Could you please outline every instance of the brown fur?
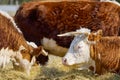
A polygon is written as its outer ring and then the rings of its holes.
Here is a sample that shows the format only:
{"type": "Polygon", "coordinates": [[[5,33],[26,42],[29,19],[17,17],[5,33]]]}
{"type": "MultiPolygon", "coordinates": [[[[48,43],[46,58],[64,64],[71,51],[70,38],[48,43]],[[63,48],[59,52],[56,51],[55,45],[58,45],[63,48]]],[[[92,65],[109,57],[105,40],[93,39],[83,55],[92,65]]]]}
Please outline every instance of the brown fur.
{"type": "Polygon", "coordinates": [[[102,29],[103,31],[103,35],[106,36],[118,36],[120,32],[119,30],[120,22],[119,17],[120,7],[117,5],[112,3],[106,2],[94,2],[80,1],[72,2],[68,1],[58,2],[43,2],[37,1],[39,2],[29,2],[22,5],[20,7],[17,12],[15,16],[15,20],[18,26],[22,31],[24,35],[24,36],[28,41],[32,41],[36,43],[37,45],[41,45],[40,40],[44,37],[50,38],[54,39],[59,46],[66,47],[68,48],[72,40],[72,37],[57,37],[57,34],[65,33],[66,32],[73,31],[80,28],[80,26],[82,27],[86,27],[92,30],[93,31],[97,31],[98,29],[102,29]]]}
{"type": "Polygon", "coordinates": [[[32,51],[34,48],[27,44],[27,43],[22,34],[18,32],[18,31],[14,26],[10,19],[8,19],[4,16],[1,14],[0,15],[0,50],[3,48],[7,48],[8,46],[8,48],[13,50],[14,51],[18,51],[21,45],[25,47],[25,50],[21,51],[22,57],[30,61],[31,61],[32,56],[34,56],[34,54],[32,54],[32,51]]]}
{"type": "Polygon", "coordinates": [[[102,74],[109,71],[110,72],[114,72],[119,73],[120,69],[120,60],[119,62],[120,58],[120,37],[102,37],[99,42],[98,41],[95,45],[91,45],[91,56],[93,59],[94,61],[95,59],[96,67],[96,73],[101,74],[102,74]]]}
{"type": "Polygon", "coordinates": [[[33,53],[34,55],[39,56],[42,50],[42,49],[41,45],[40,47],[36,48],[33,49],[33,53]],[[35,53],[40,53],[38,54],[35,53]]]}
{"type": "Polygon", "coordinates": [[[88,40],[91,41],[96,41],[96,42],[100,40],[103,34],[102,30],[99,30],[95,33],[91,33],[90,35],[86,34],[88,35],[88,40]]]}
{"type": "Polygon", "coordinates": [[[23,57],[23,59],[28,59],[26,60],[31,61],[32,56],[30,55],[32,54],[27,54],[31,52],[27,50],[28,51],[24,50],[21,50],[21,53],[23,57]]]}
{"type": "Polygon", "coordinates": [[[0,38],[1,36],[0,41],[0,48],[1,50],[4,46],[4,48],[10,47],[9,48],[14,50],[15,51],[19,50],[19,47],[22,45],[29,50],[33,48],[29,46],[28,45],[26,42],[26,41],[21,33],[18,32],[16,28],[13,27],[13,25],[9,19],[5,19],[7,18],[5,17],[4,16],[0,14],[0,38]]]}

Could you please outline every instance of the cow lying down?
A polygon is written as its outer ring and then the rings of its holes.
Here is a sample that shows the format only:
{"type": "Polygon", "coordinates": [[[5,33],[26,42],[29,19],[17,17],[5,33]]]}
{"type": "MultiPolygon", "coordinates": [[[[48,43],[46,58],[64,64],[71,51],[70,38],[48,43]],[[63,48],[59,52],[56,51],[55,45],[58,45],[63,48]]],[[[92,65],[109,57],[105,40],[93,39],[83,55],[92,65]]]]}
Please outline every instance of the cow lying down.
{"type": "Polygon", "coordinates": [[[79,66],[81,70],[86,69],[91,69],[89,68],[93,67],[93,71],[98,74],[102,74],[108,72],[113,72],[118,73],[120,70],[120,37],[102,37],[102,30],[98,30],[98,31],[94,33],[95,32],[90,33],[92,32],[88,29],[86,28],[82,28],[78,30],[75,31],[77,32],[70,32],[63,34],[57,35],[60,36],[75,36],[75,37],[72,42],[68,51],[65,56],[64,56],[62,61],[64,65],[70,66],[75,65],[79,65],[79,66]]]}
{"type": "Polygon", "coordinates": [[[36,61],[40,63],[40,64],[44,64],[49,60],[45,60],[41,58],[43,57],[40,58],[40,57],[42,54],[47,57],[47,52],[45,52],[43,48],[40,46],[38,47],[36,46],[32,43],[27,42],[24,38],[22,33],[19,29],[14,22],[13,18],[10,16],[5,12],[0,10],[0,67],[4,68],[10,61],[11,60],[13,62],[14,66],[20,67],[21,69],[22,70],[26,72],[28,75],[30,72],[31,67],[35,62],[36,61]]]}

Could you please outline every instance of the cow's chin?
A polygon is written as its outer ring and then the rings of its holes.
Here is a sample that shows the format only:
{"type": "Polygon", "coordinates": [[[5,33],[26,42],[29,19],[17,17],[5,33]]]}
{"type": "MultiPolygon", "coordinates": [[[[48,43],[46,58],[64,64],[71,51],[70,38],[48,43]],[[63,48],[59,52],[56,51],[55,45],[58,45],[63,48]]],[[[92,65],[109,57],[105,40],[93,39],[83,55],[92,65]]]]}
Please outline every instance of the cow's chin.
{"type": "Polygon", "coordinates": [[[77,69],[84,65],[84,63],[76,63],[74,64],[63,64],[63,65],[72,69],[77,69]]]}
{"type": "Polygon", "coordinates": [[[65,63],[63,63],[63,65],[68,66],[74,66],[79,64],[80,63],[76,63],[72,61],[65,63]]]}
{"type": "Polygon", "coordinates": [[[74,61],[70,61],[72,62],[64,63],[62,64],[69,67],[73,67],[78,68],[82,65],[86,64],[88,62],[84,61],[76,62],[74,61]]]}

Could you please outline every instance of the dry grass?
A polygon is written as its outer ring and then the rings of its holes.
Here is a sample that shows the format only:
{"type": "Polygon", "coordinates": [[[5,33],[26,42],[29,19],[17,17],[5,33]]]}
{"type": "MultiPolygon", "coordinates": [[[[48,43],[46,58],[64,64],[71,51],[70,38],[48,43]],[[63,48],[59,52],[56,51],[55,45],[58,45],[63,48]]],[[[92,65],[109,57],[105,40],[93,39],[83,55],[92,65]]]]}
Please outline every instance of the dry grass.
{"type": "Polygon", "coordinates": [[[38,66],[32,68],[30,76],[28,76],[24,73],[19,71],[15,71],[10,63],[5,69],[1,70],[3,69],[0,69],[0,80],[120,80],[120,76],[116,74],[110,73],[108,73],[104,75],[99,76],[95,76],[92,72],[88,72],[87,70],[80,71],[76,69],[72,69],[72,67],[68,68],[70,67],[63,66],[61,62],[61,58],[59,57],[54,56],[50,55],[50,59],[48,65],[39,67],[40,66],[38,66]]]}

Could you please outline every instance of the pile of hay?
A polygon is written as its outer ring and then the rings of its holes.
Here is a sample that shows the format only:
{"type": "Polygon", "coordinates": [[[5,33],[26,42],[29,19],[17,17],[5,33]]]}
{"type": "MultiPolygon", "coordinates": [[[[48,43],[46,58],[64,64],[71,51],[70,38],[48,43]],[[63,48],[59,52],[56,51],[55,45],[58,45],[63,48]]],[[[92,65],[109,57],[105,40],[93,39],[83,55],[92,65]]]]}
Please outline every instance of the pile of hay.
{"type": "Polygon", "coordinates": [[[42,67],[36,66],[32,67],[32,69],[30,75],[31,76],[27,76],[24,72],[22,72],[14,70],[12,64],[9,64],[6,68],[2,70],[1,68],[0,71],[0,80],[120,80],[120,76],[116,74],[110,73],[108,73],[104,75],[99,76],[95,76],[92,72],[89,71],[89,72],[86,70],[80,71],[76,69],[73,69],[71,66],[70,68],[63,65],[62,66],[61,58],[59,57],[54,56],[50,55],[49,57],[49,61],[47,65],[45,66],[40,66],[42,67]]]}

